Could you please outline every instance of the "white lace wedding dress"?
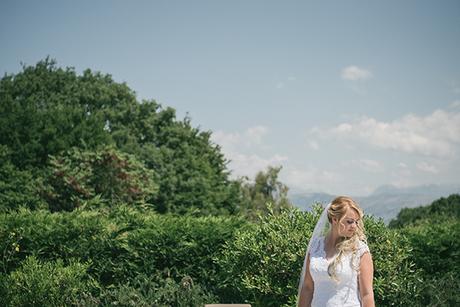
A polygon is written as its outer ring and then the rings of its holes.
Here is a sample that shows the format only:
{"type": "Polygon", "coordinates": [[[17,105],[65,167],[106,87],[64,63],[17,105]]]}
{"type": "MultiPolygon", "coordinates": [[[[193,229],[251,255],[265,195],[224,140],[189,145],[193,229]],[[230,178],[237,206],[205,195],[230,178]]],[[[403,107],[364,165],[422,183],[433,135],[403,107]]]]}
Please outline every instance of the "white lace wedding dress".
{"type": "Polygon", "coordinates": [[[368,246],[360,240],[358,248],[354,257],[350,253],[343,255],[341,261],[337,266],[336,271],[338,282],[332,279],[328,274],[327,269],[329,264],[333,259],[327,259],[324,247],[324,237],[319,237],[316,241],[312,243],[310,251],[310,273],[314,282],[314,291],[311,307],[357,307],[361,306],[358,285],[358,272],[352,268],[352,260],[354,263],[355,267],[359,267],[359,262],[363,254],[369,251],[368,246]]]}

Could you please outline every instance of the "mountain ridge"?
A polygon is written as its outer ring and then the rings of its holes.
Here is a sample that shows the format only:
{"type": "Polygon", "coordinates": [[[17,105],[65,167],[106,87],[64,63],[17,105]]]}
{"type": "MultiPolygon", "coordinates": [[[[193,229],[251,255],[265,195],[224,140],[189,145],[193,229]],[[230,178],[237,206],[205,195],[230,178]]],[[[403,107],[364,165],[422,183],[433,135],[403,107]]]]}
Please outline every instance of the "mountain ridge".
{"type": "MultiPolygon", "coordinates": [[[[452,194],[460,193],[460,185],[448,184],[429,184],[409,187],[399,187],[392,185],[384,185],[377,187],[369,196],[350,196],[359,203],[366,214],[381,218],[387,223],[392,219],[396,217],[399,212],[402,208],[410,208],[432,204],[433,201],[442,197],[447,197],[452,194]]],[[[289,195],[289,198],[294,205],[302,210],[309,210],[312,204],[317,203],[326,204],[337,196],[323,192],[297,192],[289,195]]]]}

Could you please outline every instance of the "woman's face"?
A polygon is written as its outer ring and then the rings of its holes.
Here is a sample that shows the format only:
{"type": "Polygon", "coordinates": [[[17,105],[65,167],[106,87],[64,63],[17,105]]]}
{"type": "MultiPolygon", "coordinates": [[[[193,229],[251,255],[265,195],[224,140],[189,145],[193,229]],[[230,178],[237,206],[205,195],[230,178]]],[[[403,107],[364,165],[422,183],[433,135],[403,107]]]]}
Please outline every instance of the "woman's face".
{"type": "Polygon", "coordinates": [[[357,223],[359,220],[359,214],[353,209],[349,207],[346,212],[342,219],[339,221],[338,226],[338,233],[340,236],[347,237],[352,237],[355,232],[357,228],[357,223]]]}

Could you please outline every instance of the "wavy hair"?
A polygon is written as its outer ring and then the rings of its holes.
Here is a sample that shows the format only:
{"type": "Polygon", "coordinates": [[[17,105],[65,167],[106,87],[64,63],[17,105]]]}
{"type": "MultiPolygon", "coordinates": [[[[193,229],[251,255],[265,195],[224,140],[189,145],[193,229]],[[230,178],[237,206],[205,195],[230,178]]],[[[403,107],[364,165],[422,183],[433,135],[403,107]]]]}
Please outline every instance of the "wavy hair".
{"type": "Polygon", "coordinates": [[[343,219],[348,208],[352,208],[359,215],[359,219],[357,222],[357,226],[356,230],[352,236],[348,238],[342,236],[342,240],[335,245],[338,252],[337,257],[328,265],[328,273],[330,277],[336,281],[338,281],[336,273],[336,269],[344,254],[351,252],[352,254],[352,268],[359,272],[359,264],[356,264],[356,252],[359,246],[359,241],[367,242],[363,221],[362,222],[363,212],[359,205],[352,198],[345,196],[339,196],[333,200],[328,210],[327,214],[329,222],[332,224],[332,219],[336,218],[339,222],[343,219]]]}

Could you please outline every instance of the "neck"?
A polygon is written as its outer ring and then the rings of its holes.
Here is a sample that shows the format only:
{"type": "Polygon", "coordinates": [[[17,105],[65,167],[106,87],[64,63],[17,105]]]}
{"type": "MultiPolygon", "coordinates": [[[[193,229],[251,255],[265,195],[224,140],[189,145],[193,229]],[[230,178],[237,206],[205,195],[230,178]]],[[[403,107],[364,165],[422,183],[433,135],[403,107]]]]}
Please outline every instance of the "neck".
{"type": "Polygon", "coordinates": [[[342,237],[338,234],[338,230],[337,229],[333,227],[327,236],[326,240],[328,244],[333,245],[331,246],[335,246],[344,239],[342,237]]]}

